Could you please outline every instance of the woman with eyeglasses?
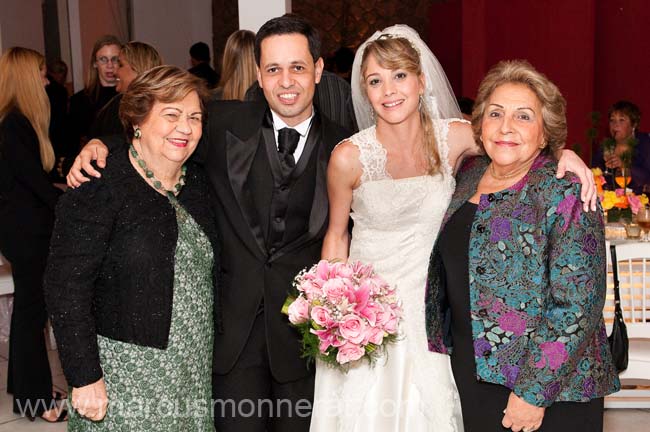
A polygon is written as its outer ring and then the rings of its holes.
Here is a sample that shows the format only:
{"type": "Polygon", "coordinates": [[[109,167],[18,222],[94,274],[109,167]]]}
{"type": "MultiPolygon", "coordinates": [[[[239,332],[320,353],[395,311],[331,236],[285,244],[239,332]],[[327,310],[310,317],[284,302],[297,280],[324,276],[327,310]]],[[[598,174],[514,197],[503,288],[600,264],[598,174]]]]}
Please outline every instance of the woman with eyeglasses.
{"type": "Polygon", "coordinates": [[[118,66],[116,70],[116,78],[117,83],[116,88],[118,94],[114,97],[98,112],[89,133],[89,138],[92,138],[111,135],[124,134],[124,129],[119,116],[119,108],[122,97],[133,80],[139,75],[149,70],[162,64],[162,58],[154,47],[148,44],[141,42],[134,41],[126,43],[122,46],[118,58],[118,66]]]}
{"type": "Polygon", "coordinates": [[[116,94],[118,59],[122,42],[116,37],[109,34],[100,38],[95,42],[90,59],[87,81],[85,88],[73,95],[70,100],[70,109],[69,113],[71,130],[71,139],[76,152],[70,156],[75,156],[79,148],[88,141],[88,134],[97,114],[116,94]]]}

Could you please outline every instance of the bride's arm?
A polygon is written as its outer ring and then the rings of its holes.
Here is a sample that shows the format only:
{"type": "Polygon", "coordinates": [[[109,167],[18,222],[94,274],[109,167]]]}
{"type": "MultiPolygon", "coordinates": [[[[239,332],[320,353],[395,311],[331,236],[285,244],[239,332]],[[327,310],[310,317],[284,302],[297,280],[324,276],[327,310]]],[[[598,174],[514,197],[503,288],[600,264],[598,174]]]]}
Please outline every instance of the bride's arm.
{"type": "Polygon", "coordinates": [[[449,163],[455,174],[461,165],[464,158],[470,156],[475,156],[484,153],[474,140],[471,124],[459,120],[459,121],[450,122],[447,140],[449,149],[449,163]]]}
{"type": "Polygon", "coordinates": [[[359,159],[359,149],[353,144],[347,141],[338,145],[333,151],[328,164],[327,181],[329,204],[329,225],[323,243],[321,258],[329,260],[336,259],[347,260],[349,251],[349,233],[348,228],[353,189],[358,186],[362,172],[362,168],[359,159]]]}

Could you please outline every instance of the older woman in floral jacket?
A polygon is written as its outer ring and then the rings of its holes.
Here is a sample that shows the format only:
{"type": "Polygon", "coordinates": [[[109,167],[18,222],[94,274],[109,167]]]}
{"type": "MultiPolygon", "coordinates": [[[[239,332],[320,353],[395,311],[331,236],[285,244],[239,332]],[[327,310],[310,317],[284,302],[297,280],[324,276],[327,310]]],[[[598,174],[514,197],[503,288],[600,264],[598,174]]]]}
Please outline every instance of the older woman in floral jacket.
{"type": "Polygon", "coordinates": [[[431,257],[426,303],[429,344],[432,351],[450,353],[453,371],[460,395],[466,431],[501,431],[503,426],[514,431],[563,430],[602,431],[603,396],[618,390],[619,382],[611,361],[602,314],[605,295],[605,257],[602,212],[582,213],[578,185],[571,177],[557,180],[555,153],[562,147],[566,137],[565,101],[556,86],[524,61],[501,62],[488,73],[481,85],[472,119],[475,136],[482,144],[488,157],[468,159],[458,174],[457,186],[431,257]]]}

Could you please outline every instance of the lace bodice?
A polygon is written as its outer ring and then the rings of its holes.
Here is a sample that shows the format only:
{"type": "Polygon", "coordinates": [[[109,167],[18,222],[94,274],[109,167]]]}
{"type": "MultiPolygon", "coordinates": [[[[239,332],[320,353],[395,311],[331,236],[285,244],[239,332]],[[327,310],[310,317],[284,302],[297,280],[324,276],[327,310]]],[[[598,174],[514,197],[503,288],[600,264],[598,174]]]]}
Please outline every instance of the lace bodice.
{"type": "MultiPolygon", "coordinates": [[[[441,162],[440,172],[435,175],[426,175],[393,180],[386,170],[387,152],[376,137],[375,127],[368,128],[351,137],[350,141],[359,148],[363,172],[360,186],[352,192],[351,215],[354,222],[350,252],[350,259],[371,263],[389,282],[397,285],[400,296],[406,300],[404,304],[407,320],[417,324],[407,330],[412,337],[425,338],[424,325],[424,287],[428,258],[446,209],[452,196],[455,184],[448,158],[447,135],[450,121],[435,121],[434,125],[441,162]]],[[[422,338],[423,348],[426,349],[426,340],[422,338]]]]}
{"type": "MultiPolygon", "coordinates": [[[[350,138],[351,142],[358,147],[360,154],[359,159],[363,169],[363,173],[361,179],[361,183],[378,180],[392,179],[391,175],[386,170],[387,156],[386,150],[376,137],[376,127],[373,126],[361,131],[350,138]]],[[[451,176],[453,172],[448,160],[449,150],[447,138],[450,123],[460,119],[451,119],[449,120],[438,120],[434,121],[434,126],[441,162],[441,168],[444,174],[451,176]]]]}

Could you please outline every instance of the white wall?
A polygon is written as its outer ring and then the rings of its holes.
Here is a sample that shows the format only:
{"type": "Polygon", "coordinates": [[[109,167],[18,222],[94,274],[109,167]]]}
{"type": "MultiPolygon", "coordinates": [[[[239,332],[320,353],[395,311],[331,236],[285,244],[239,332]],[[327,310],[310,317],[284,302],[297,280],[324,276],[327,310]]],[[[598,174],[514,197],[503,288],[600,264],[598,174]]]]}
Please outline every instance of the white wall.
{"type": "Polygon", "coordinates": [[[0,4],[0,50],[3,51],[13,46],[20,46],[33,49],[43,54],[45,49],[44,44],[43,26],[41,0],[3,0],[0,4]]]}
{"type": "Polygon", "coordinates": [[[172,64],[186,69],[190,67],[189,60],[189,48],[193,43],[202,41],[212,46],[212,0],[132,0],[132,14],[133,30],[132,39],[148,43],[157,48],[165,63],[172,64]]]}
{"type": "Polygon", "coordinates": [[[262,25],[271,18],[277,17],[291,11],[291,0],[238,0],[239,24],[239,28],[257,32],[262,25]]]}

